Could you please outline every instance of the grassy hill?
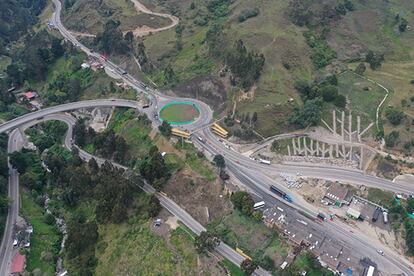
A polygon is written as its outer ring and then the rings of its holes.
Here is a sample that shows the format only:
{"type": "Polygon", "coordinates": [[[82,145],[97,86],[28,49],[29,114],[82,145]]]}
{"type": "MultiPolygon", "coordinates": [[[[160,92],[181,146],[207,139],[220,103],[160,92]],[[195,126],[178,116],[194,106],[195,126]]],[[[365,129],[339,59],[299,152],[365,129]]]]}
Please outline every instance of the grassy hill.
{"type": "Polygon", "coordinates": [[[157,28],[168,25],[171,22],[167,19],[162,17],[154,16],[142,13],[138,13],[135,9],[132,1],[128,1],[106,0],[102,1],[94,0],[75,0],[73,5],[64,9],[62,20],[63,24],[71,30],[85,33],[96,34],[102,31],[105,23],[109,20],[119,21],[121,30],[128,31],[136,28],[145,25],[151,28],[157,28]]]}
{"type": "MultiPolygon", "coordinates": [[[[296,0],[282,0],[278,1],[264,0],[253,1],[243,0],[214,0],[208,1],[194,0],[150,1],[140,1],[151,10],[173,14],[180,18],[180,24],[178,28],[165,31],[142,38],[149,58],[155,66],[155,70],[148,75],[159,87],[169,89],[173,86],[165,80],[165,69],[169,67],[173,68],[175,85],[172,89],[177,95],[199,97],[213,106],[221,116],[232,110],[236,103],[236,113],[243,115],[257,113],[256,131],[265,136],[281,133],[291,129],[287,122],[292,115],[295,107],[303,104],[301,97],[294,88],[295,81],[301,79],[320,82],[328,75],[355,68],[370,50],[383,55],[385,59],[377,70],[366,69],[365,75],[386,86],[392,93],[383,107],[390,105],[403,111],[405,115],[403,123],[398,128],[401,142],[395,147],[400,150],[414,132],[411,124],[414,114],[410,99],[414,92],[412,83],[414,34],[410,25],[413,21],[414,2],[406,0],[381,1],[373,0],[328,0],[318,1],[296,0]],[[210,29],[217,24],[221,26],[225,37],[223,52],[239,39],[243,40],[247,49],[264,55],[265,63],[259,79],[253,87],[247,92],[230,85],[229,74],[222,74],[223,60],[213,56],[209,50],[207,36],[210,29]],[[352,7],[346,6],[350,2],[352,7]]],[[[375,85],[365,85],[370,89],[374,89],[372,93],[364,93],[359,85],[365,81],[343,76],[339,78],[339,93],[347,97],[349,103],[345,110],[352,111],[354,115],[361,115],[365,124],[375,119],[372,113],[367,114],[366,109],[375,110],[384,91],[380,91],[375,85]]],[[[129,13],[131,8],[129,3],[111,7],[119,14],[129,13]]],[[[383,117],[385,136],[395,128],[383,117]]],[[[328,115],[333,108],[332,104],[325,104],[323,109],[328,115]]],[[[76,18],[67,13],[67,20],[76,18]]],[[[111,5],[110,0],[105,0],[104,5],[111,5]]],[[[78,0],[74,6],[80,5],[82,1],[78,0]]],[[[101,16],[95,16],[101,20],[106,20],[101,16]]]]}

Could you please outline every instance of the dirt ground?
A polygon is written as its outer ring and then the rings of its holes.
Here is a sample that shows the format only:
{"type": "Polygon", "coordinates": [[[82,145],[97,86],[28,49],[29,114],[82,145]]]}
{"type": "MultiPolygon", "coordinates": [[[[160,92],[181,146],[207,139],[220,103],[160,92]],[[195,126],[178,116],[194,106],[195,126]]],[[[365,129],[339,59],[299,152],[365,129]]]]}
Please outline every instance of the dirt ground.
{"type": "MultiPolygon", "coordinates": [[[[218,263],[221,261],[221,257],[218,257],[212,254],[208,256],[203,255],[199,255],[197,260],[198,266],[198,275],[227,275],[225,269],[218,263]]],[[[160,236],[167,241],[169,247],[174,249],[174,246],[169,242],[170,238],[171,231],[178,227],[178,223],[177,218],[173,216],[166,210],[163,208],[157,218],[159,218],[163,221],[159,227],[155,227],[152,223],[151,229],[155,234],[160,236]]]]}
{"type": "Polygon", "coordinates": [[[164,188],[164,192],[168,194],[169,197],[180,205],[201,223],[205,225],[212,220],[222,216],[231,211],[231,205],[228,199],[223,196],[222,185],[219,179],[212,182],[209,182],[201,178],[195,177],[193,172],[189,168],[185,168],[173,176],[164,188]]]}
{"type": "Polygon", "coordinates": [[[212,77],[197,77],[179,85],[174,89],[174,93],[182,97],[187,97],[196,98],[205,102],[211,106],[215,111],[224,109],[227,99],[225,87],[219,78],[212,77]]]}

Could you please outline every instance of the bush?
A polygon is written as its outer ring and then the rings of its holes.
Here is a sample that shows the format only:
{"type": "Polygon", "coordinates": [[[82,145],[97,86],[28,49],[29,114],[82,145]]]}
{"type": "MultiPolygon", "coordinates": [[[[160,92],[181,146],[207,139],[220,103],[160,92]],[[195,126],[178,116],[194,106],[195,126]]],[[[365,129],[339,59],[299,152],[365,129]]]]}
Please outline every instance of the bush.
{"type": "Polygon", "coordinates": [[[340,108],[345,108],[346,104],[346,97],[343,95],[338,94],[336,98],[335,98],[333,102],[335,105],[336,106],[340,108]]]}
{"type": "Polygon", "coordinates": [[[386,117],[391,124],[395,126],[399,125],[404,117],[404,113],[401,111],[397,110],[393,108],[388,108],[385,113],[386,117]]]}
{"type": "Polygon", "coordinates": [[[327,102],[331,102],[335,100],[335,99],[338,95],[338,89],[336,86],[332,85],[326,85],[321,88],[321,92],[323,100],[327,102]]]}
{"type": "Polygon", "coordinates": [[[394,147],[396,145],[399,138],[399,132],[397,131],[393,131],[385,137],[385,142],[387,147],[394,147]]]}
{"type": "Polygon", "coordinates": [[[257,8],[252,8],[254,9],[249,9],[243,10],[239,16],[238,15],[238,20],[239,22],[243,22],[250,18],[255,17],[259,14],[259,9],[257,8]]]}

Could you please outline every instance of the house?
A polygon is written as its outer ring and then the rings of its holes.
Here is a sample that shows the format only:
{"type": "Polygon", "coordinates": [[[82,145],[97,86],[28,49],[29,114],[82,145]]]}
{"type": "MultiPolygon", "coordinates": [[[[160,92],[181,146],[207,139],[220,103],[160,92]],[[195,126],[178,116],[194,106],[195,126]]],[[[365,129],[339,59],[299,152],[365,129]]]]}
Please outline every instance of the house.
{"type": "Polygon", "coordinates": [[[30,101],[38,97],[38,94],[36,92],[32,91],[28,91],[24,93],[23,94],[23,98],[29,101],[30,101]]]}
{"type": "Polygon", "coordinates": [[[82,63],[81,66],[82,69],[88,69],[92,66],[90,64],[86,63],[82,63]]]}
{"type": "Polygon", "coordinates": [[[23,275],[24,269],[25,271],[26,260],[26,256],[19,253],[17,253],[13,258],[12,262],[11,271],[11,275],[23,275]]]}
{"type": "Polygon", "coordinates": [[[340,207],[345,204],[348,205],[350,204],[353,197],[353,193],[349,189],[342,186],[336,184],[332,184],[328,189],[324,197],[326,200],[339,207],[340,207]]]}
{"type": "Polygon", "coordinates": [[[346,212],[347,216],[348,216],[354,219],[359,219],[361,215],[360,211],[356,210],[352,208],[350,208],[347,210],[347,214],[346,212]]]}

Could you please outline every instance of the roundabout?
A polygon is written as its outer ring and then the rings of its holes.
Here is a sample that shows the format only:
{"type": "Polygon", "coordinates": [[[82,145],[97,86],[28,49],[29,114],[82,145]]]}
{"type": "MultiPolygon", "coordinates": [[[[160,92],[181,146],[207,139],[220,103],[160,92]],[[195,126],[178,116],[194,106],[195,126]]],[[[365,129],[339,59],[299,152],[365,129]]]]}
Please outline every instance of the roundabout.
{"type": "Polygon", "coordinates": [[[187,125],[193,123],[200,115],[200,109],[198,105],[194,103],[190,102],[172,102],[165,105],[160,109],[159,113],[159,117],[162,121],[166,121],[172,125],[187,125]]]}

